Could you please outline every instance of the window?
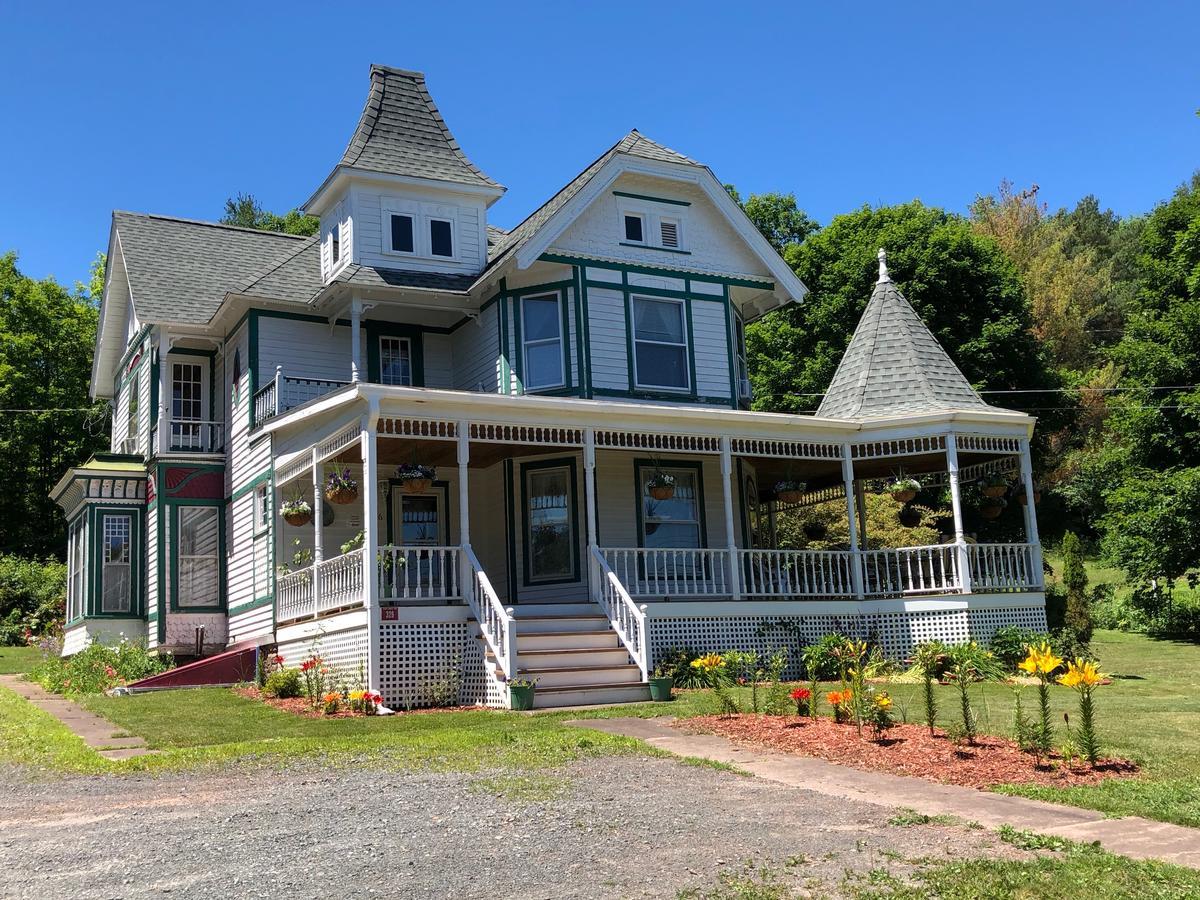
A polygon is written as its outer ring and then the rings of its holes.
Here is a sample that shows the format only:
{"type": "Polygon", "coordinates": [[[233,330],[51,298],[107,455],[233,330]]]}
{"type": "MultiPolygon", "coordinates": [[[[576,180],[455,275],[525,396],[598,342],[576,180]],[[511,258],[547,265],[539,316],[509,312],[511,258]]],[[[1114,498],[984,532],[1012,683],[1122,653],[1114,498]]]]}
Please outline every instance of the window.
{"type": "Polygon", "coordinates": [[[239,396],[242,371],[239,348],[235,350],[232,366],[232,380],[231,391],[234,405],[236,405],[239,396]]]}
{"type": "Polygon", "coordinates": [[[180,506],[178,511],[177,578],[177,607],[215,607],[220,605],[219,560],[219,508],[214,506],[180,506]]]}
{"type": "Polygon", "coordinates": [[[202,370],[200,365],[195,363],[174,363],[172,373],[172,418],[177,421],[182,420],[198,421],[202,419],[203,410],[202,401],[202,370]]]}
{"type": "Polygon", "coordinates": [[[526,517],[525,554],[526,567],[525,580],[529,583],[577,580],[578,576],[578,551],[575,527],[574,468],[570,464],[553,466],[523,467],[526,517]]]}
{"type": "Polygon", "coordinates": [[[104,515],[102,519],[103,553],[102,558],[101,613],[130,612],[132,595],[131,560],[131,542],[132,519],[131,515],[104,515]]]}
{"type": "Polygon", "coordinates": [[[141,378],[140,373],[131,380],[129,388],[127,436],[136,440],[139,424],[138,420],[140,397],[140,384],[141,378]]]}
{"type": "Polygon", "coordinates": [[[380,337],[380,383],[387,385],[409,385],[413,383],[412,377],[411,342],[408,338],[380,337]]]}
{"type": "Polygon", "coordinates": [[[638,464],[636,468],[642,507],[640,546],[648,548],[699,548],[703,546],[702,491],[699,483],[700,473],[699,468],[662,468],[664,472],[675,478],[674,496],[666,500],[656,500],[651,496],[647,484],[656,468],[654,464],[638,464]]]}
{"type": "Polygon", "coordinates": [[[559,301],[557,294],[521,298],[522,315],[525,387],[529,390],[557,387],[564,385],[564,363],[559,301]]]}
{"type": "Polygon", "coordinates": [[[85,530],[82,517],[76,519],[69,529],[68,544],[68,622],[84,616],[86,555],[85,550],[85,530]]]}
{"type": "Polygon", "coordinates": [[[624,224],[625,240],[629,242],[640,243],[644,243],[644,218],[638,214],[624,214],[624,224]]]}
{"type": "Polygon", "coordinates": [[[390,251],[397,253],[415,253],[413,216],[391,212],[390,217],[390,251]]]}
{"type": "Polygon", "coordinates": [[[734,319],[735,333],[735,349],[737,360],[738,398],[747,400],[751,398],[752,391],[748,375],[745,335],[745,326],[741,318],[735,315],[734,319]]]}
{"type": "Polygon", "coordinates": [[[662,388],[672,390],[688,390],[690,386],[689,357],[683,301],[634,297],[632,301],[633,313],[635,382],[638,387],[662,388]]]}
{"type": "Polygon", "coordinates": [[[679,225],[678,221],[664,218],[660,220],[660,232],[661,246],[670,249],[677,249],[679,246],[679,225]]]}
{"type": "Polygon", "coordinates": [[[452,223],[448,220],[431,218],[429,222],[430,238],[430,251],[433,256],[453,257],[452,223]]]}
{"type": "Polygon", "coordinates": [[[269,530],[271,522],[271,497],[272,489],[270,484],[261,484],[254,491],[254,532],[256,536],[269,530]]]}
{"type": "Polygon", "coordinates": [[[331,256],[333,262],[336,263],[340,260],[340,224],[335,223],[330,230],[331,256]]]}

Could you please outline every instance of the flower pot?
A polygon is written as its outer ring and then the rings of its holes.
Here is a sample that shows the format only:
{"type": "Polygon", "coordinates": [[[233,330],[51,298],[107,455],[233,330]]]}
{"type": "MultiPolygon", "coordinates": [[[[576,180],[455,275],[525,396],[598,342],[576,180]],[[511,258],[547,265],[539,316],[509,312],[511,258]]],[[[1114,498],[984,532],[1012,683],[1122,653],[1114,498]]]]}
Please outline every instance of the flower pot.
{"type": "Polygon", "coordinates": [[[354,502],[358,497],[358,490],[355,488],[330,488],[325,491],[325,499],[332,503],[340,505],[346,505],[354,502]]]}
{"type": "Polygon", "coordinates": [[[653,677],[649,679],[649,684],[651,699],[656,702],[663,702],[672,700],[673,677],[669,676],[662,677],[653,677]]]}
{"type": "Polygon", "coordinates": [[[827,536],[828,530],[827,526],[823,523],[819,522],[810,522],[805,524],[803,528],[805,536],[809,540],[822,540],[827,536]]]}
{"type": "Polygon", "coordinates": [[[306,512],[298,513],[284,513],[283,517],[286,523],[295,527],[301,527],[309,524],[312,520],[312,516],[311,512],[306,512]]]}
{"type": "Polygon", "coordinates": [[[910,489],[892,491],[891,494],[892,498],[901,503],[907,503],[912,501],[917,495],[917,491],[910,489]]]}
{"type": "MultiPolygon", "coordinates": [[[[1021,491],[1018,495],[1018,501],[1023,506],[1027,506],[1027,498],[1025,492],[1021,491]]],[[[1041,497],[1041,491],[1035,490],[1033,495],[1035,504],[1040,503],[1041,497]]]]}
{"type": "Polygon", "coordinates": [[[979,511],[981,516],[986,519],[995,519],[1000,516],[1004,508],[1003,504],[988,504],[980,507],[979,511]]]}
{"type": "Polygon", "coordinates": [[[675,485],[664,485],[662,486],[652,486],[648,489],[652,498],[659,501],[663,501],[672,499],[675,493],[675,485]]]}
{"type": "Polygon", "coordinates": [[[776,502],[790,504],[799,503],[803,497],[803,491],[799,490],[784,490],[777,492],[776,502]]]}
{"type": "Polygon", "coordinates": [[[898,519],[901,525],[907,528],[912,528],[916,527],[920,524],[922,516],[921,511],[905,505],[898,513],[898,519]]]}
{"type": "Polygon", "coordinates": [[[427,478],[413,478],[401,480],[401,489],[404,493],[413,494],[418,494],[428,492],[432,484],[432,480],[427,478]]]}
{"type": "Polygon", "coordinates": [[[989,485],[982,488],[982,492],[985,497],[994,498],[1002,497],[1007,491],[1007,485],[989,485]]]}
{"type": "Polygon", "coordinates": [[[533,709],[535,689],[534,685],[521,686],[509,685],[510,703],[510,709],[518,711],[527,711],[533,709]]]}

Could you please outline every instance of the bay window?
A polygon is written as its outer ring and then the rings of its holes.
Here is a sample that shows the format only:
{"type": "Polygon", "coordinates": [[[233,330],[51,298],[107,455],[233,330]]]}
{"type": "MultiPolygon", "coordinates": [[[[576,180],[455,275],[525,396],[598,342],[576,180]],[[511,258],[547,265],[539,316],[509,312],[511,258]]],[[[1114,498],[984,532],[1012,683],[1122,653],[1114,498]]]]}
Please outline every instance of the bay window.
{"type": "Polygon", "coordinates": [[[219,559],[220,527],[220,508],[215,506],[189,506],[177,507],[178,530],[177,537],[177,580],[176,605],[181,608],[216,607],[220,605],[220,578],[219,559]]]}

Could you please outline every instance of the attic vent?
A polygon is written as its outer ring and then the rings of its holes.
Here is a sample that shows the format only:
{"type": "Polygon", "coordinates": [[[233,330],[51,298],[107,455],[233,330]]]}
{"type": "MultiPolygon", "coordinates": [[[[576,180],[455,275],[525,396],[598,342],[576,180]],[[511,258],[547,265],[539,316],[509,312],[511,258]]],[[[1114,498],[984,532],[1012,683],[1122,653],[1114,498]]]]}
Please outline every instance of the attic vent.
{"type": "Polygon", "coordinates": [[[674,221],[663,220],[660,222],[661,246],[669,248],[678,248],[679,244],[678,237],[678,224],[674,221]]]}

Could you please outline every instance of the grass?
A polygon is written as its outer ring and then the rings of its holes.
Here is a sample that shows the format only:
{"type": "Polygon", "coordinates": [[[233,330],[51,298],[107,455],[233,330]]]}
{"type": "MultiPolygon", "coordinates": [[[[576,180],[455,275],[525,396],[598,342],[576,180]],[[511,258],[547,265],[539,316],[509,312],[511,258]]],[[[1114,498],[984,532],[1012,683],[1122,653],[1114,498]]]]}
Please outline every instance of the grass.
{"type": "Polygon", "coordinates": [[[53,771],[67,771],[85,773],[106,771],[111,764],[88,748],[83,741],[52,716],[38,709],[15,693],[0,687],[0,761],[25,766],[40,772],[53,771]]]}
{"type": "Polygon", "coordinates": [[[24,646],[0,646],[0,674],[20,674],[30,671],[41,659],[41,652],[38,647],[24,646]]]}

